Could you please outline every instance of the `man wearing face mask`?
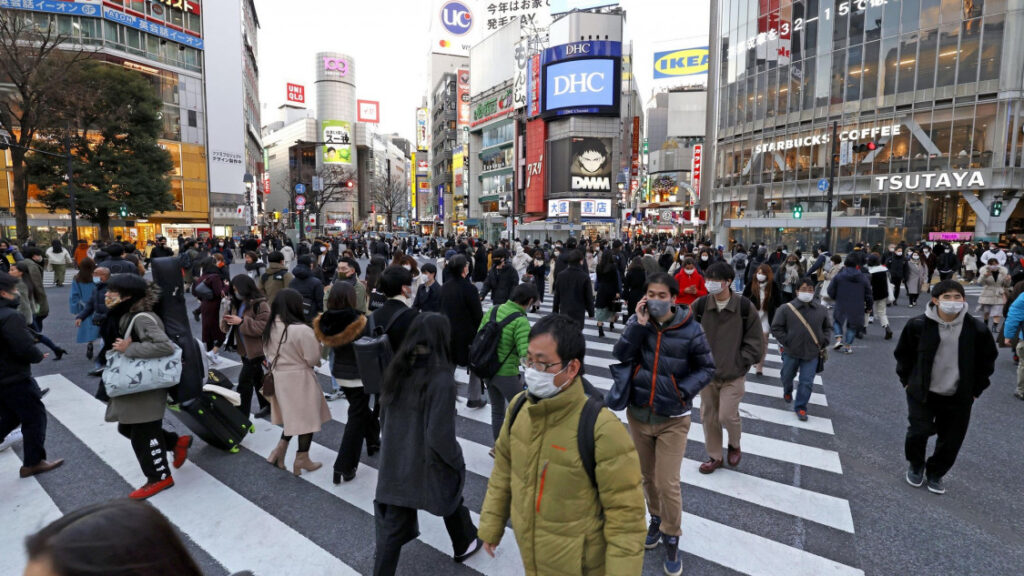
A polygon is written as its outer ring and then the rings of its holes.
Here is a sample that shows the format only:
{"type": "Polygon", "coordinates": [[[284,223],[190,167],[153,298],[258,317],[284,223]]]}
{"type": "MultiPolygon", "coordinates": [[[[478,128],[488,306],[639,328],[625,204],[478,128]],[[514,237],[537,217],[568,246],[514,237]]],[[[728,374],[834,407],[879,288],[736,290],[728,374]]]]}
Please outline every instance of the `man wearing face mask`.
{"type": "Polygon", "coordinates": [[[41,400],[42,394],[31,374],[31,364],[42,362],[44,355],[37,348],[23,316],[17,311],[20,297],[17,288],[17,279],[6,273],[0,272],[0,444],[20,425],[23,439],[24,457],[19,473],[20,477],[24,478],[49,471],[63,464],[63,459],[47,461],[44,445],[47,422],[46,412],[41,400]]]}
{"type": "Polygon", "coordinates": [[[795,299],[778,308],[771,326],[771,332],[779,343],[783,364],[781,371],[781,379],[783,387],[783,398],[786,403],[793,402],[793,379],[799,372],[799,377],[795,402],[793,408],[799,420],[804,421],[808,420],[807,407],[811,394],[820,350],[827,347],[830,325],[827,312],[823,306],[814,300],[815,282],[811,277],[805,277],[800,282],[795,299]]]}
{"type": "Polygon", "coordinates": [[[907,275],[907,270],[908,264],[904,246],[901,244],[896,246],[894,250],[890,251],[886,256],[883,263],[888,270],[890,278],[894,287],[893,290],[894,297],[893,301],[887,305],[891,306],[895,305],[899,298],[902,285],[907,275]]]}
{"type": "Polygon", "coordinates": [[[401,345],[410,326],[418,311],[411,307],[413,300],[412,285],[413,281],[411,272],[399,265],[393,265],[386,268],[379,279],[379,289],[387,299],[383,305],[371,314],[369,322],[374,326],[390,327],[386,330],[392,349],[397,350],[401,345]],[[392,317],[396,318],[392,324],[392,317]]]}
{"type": "Polygon", "coordinates": [[[504,249],[497,249],[492,254],[493,266],[485,279],[480,298],[482,302],[490,292],[493,305],[499,306],[508,300],[512,291],[519,283],[519,277],[514,267],[508,263],[508,252],[504,249]]]}
{"type": "Polygon", "coordinates": [[[639,456],[643,479],[643,485],[651,518],[644,548],[653,549],[662,541],[666,548],[665,574],[679,574],[682,569],[678,551],[678,542],[681,535],[681,498],[679,473],[691,422],[692,399],[711,381],[715,368],[708,341],[689,307],[672,305],[680,291],[676,282],[666,274],[656,274],[647,279],[644,296],[637,305],[613,351],[615,358],[635,368],[630,383],[630,400],[627,412],[630,433],[639,456]]]}
{"type": "Polygon", "coordinates": [[[947,280],[938,282],[931,291],[931,300],[924,314],[909,320],[902,332],[894,353],[897,363],[896,372],[906,392],[909,424],[905,441],[905,456],[909,464],[905,479],[913,486],[918,487],[927,482],[928,490],[936,494],[945,494],[943,478],[953,465],[967,432],[973,403],[989,385],[998,351],[984,323],[968,313],[964,288],[958,282],[947,280]],[[931,435],[938,435],[933,455],[926,460],[927,442],[931,435]]]}
{"type": "Polygon", "coordinates": [[[524,566],[534,574],[640,574],[643,566],[642,540],[644,508],[640,468],[636,452],[626,430],[612,412],[601,408],[594,423],[593,436],[595,462],[593,483],[581,462],[577,434],[581,414],[587,401],[581,377],[586,344],[578,325],[568,317],[552,314],[538,321],[530,331],[527,357],[523,359],[527,390],[513,398],[495,446],[495,461],[480,516],[478,536],[484,543],[484,550],[493,558],[510,516],[524,566]]]}
{"type": "Polygon", "coordinates": [[[701,473],[711,474],[723,465],[723,425],[728,433],[728,464],[733,467],[739,465],[742,453],[740,445],[741,429],[739,406],[745,391],[745,377],[750,368],[760,360],[763,348],[761,322],[754,306],[746,297],[733,293],[730,287],[735,273],[730,265],[720,262],[709,267],[705,284],[709,294],[697,300],[693,306],[696,317],[702,325],[711,347],[716,369],[710,384],[701,391],[701,416],[708,458],[699,468],[701,473]]]}

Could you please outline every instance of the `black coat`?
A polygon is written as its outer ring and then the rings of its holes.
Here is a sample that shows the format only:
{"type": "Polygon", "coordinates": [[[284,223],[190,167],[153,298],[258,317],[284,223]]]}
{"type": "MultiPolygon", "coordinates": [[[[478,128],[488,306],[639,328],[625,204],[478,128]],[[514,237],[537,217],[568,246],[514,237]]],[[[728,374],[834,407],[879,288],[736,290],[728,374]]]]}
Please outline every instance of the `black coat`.
{"type": "Polygon", "coordinates": [[[350,380],[359,380],[360,377],[352,343],[364,334],[368,318],[356,309],[329,310],[314,320],[313,327],[318,340],[326,346],[331,347],[335,351],[334,361],[331,367],[332,377],[350,380]]]}
{"type": "MultiPolygon", "coordinates": [[[[782,305],[781,291],[776,283],[774,284],[766,295],[767,302],[763,306],[769,326],[773,323],[777,309],[782,305]]],[[[743,292],[743,296],[747,297],[755,306],[758,311],[762,310],[762,304],[760,300],[760,291],[754,292],[751,283],[747,283],[744,288],[743,292]]]]}
{"type": "Polygon", "coordinates": [[[386,333],[393,351],[397,352],[405,338],[414,319],[420,313],[416,310],[411,309],[402,302],[393,298],[389,298],[382,307],[374,311],[369,318],[375,331],[377,327],[386,328],[395,314],[405,311],[394,323],[386,333]]]}
{"type": "Polygon", "coordinates": [[[423,312],[441,312],[441,285],[436,282],[429,286],[425,284],[421,285],[415,297],[413,307],[423,312]]]}
{"type": "Polygon", "coordinates": [[[517,271],[510,263],[507,263],[500,268],[492,268],[487,275],[481,295],[481,299],[491,292],[492,303],[496,306],[501,305],[509,299],[513,290],[519,283],[519,279],[517,271]]]}
{"type": "MultiPolygon", "coordinates": [[[[896,370],[900,381],[910,396],[922,403],[927,402],[931,379],[931,372],[940,340],[938,323],[923,314],[908,321],[902,332],[894,353],[897,363],[896,370]]],[[[958,344],[958,363],[960,378],[954,398],[961,401],[969,402],[978,397],[989,385],[998,351],[985,323],[966,313],[958,344]]]]}
{"type": "Polygon", "coordinates": [[[595,312],[594,295],[589,275],[579,264],[571,264],[557,276],[553,284],[554,300],[552,309],[554,313],[561,313],[577,321],[582,328],[584,324],[584,317],[586,313],[593,317],[595,312]]]}
{"type": "Polygon", "coordinates": [[[621,284],[618,269],[613,259],[607,263],[606,269],[603,269],[600,263],[597,267],[597,290],[595,307],[607,309],[611,307],[612,302],[616,299],[616,295],[621,293],[621,284]]]}
{"type": "Polygon", "coordinates": [[[623,297],[626,301],[626,306],[625,315],[628,316],[635,313],[635,310],[638,303],[645,295],[644,290],[646,283],[646,273],[643,267],[641,266],[627,270],[623,285],[623,297]]]}
{"type": "Polygon", "coordinates": [[[31,379],[31,364],[42,362],[43,355],[35,345],[35,339],[29,330],[24,318],[18,311],[15,301],[0,298],[0,391],[11,385],[22,383],[31,379]]]}
{"type": "Polygon", "coordinates": [[[483,247],[478,247],[473,258],[472,276],[471,277],[473,282],[483,282],[486,280],[488,273],[487,260],[487,252],[483,247]]]}
{"type": "Polygon", "coordinates": [[[450,279],[443,285],[441,291],[441,312],[448,318],[451,325],[451,351],[453,362],[460,366],[468,366],[469,347],[478,330],[483,314],[478,291],[467,278],[450,279]]]}
{"type": "Polygon", "coordinates": [[[313,274],[309,267],[299,265],[295,267],[292,271],[294,278],[289,285],[288,288],[295,290],[301,294],[304,300],[311,303],[309,313],[306,318],[307,322],[311,322],[323,309],[323,297],[324,287],[322,282],[316,277],[313,274]]]}

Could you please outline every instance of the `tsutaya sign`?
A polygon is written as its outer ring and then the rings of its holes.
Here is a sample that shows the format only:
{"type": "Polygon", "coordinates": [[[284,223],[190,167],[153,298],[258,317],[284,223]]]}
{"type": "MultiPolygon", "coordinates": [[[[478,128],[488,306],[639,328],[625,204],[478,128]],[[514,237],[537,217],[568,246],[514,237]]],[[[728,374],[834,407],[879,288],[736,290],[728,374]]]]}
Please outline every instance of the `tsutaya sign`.
{"type": "MultiPolygon", "coordinates": [[[[753,152],[757,154],[830,143],[831,134],[827,132],[804,137],[780,140],[763,141],[755,145],[753,152]]],[[[869,128],[856,128],[839,132],[838,136],[840,141],[854,141],[864,139],[886,138],[901,135],[901,127],[900,123],[886,126],[877,126],[869,128]]]]}
{"type": "Polygon", "coordinates": [[[951,172],[875,176],[876,191],[906,191],[922,189],[927,190],[958,188],[984,188],[986,184],[983,175],[980,171],[957,171],[951,172]]]}

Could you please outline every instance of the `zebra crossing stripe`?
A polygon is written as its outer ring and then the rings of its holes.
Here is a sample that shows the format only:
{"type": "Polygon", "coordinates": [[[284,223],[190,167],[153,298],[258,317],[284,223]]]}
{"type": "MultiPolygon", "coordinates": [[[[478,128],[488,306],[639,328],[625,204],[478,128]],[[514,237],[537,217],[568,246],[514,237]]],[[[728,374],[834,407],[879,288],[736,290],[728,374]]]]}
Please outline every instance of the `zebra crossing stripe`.
{"type": "Polygon", "coordinates": [[[27,560],[25,549],[25,538],[63,515],[35,477],[19,478],[18,472],[23,463],[12,449],[0,452],[0,494],[3,494],[3,503],[0,507],[0,516],[3,520],[4,535],[0,540],[0,574],[22,574],[27,560]]]}
{"type": "MultiPolygon", "coordinates": [[[[176,489],[156,495],[148,500],[189,537],[230,572],[252,569],[267,574],[289,574],[294,572],[296,559],[301,559],[304,575],[358,575],[356,571],[283,522],[248,500],[193,463],[174,471],[176,489]],[[268,535],[272,535],[273,546],[268,546],[268,535]]],[[[62,375],[49,375],[36,378],[41,386],[51,388],[46,400],[47,411],[80,439],[102,460],[132,486],[141,486],[145,480],[129,442],[118,433],[115,424],[104,422],[104,405],[62,375]]]]}

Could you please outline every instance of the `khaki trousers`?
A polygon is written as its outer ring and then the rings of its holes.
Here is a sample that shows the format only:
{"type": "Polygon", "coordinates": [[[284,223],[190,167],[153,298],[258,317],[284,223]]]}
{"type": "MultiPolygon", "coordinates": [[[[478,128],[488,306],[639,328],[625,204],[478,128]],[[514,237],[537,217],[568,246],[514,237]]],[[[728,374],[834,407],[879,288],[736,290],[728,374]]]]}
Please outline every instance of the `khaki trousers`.
{"type": "Polygon", "coordinates": [[[728,433],[729,446],[740,448],[741,420],[739,413],[739,406],[745,391],[745,376],[732,380],[726,380],[712,379],[711,383],[700,391],[701,403],[700,411],[702,423],[705,434],[705,444],[708,456],[716,460],[722,460],[723,446],[723,436],[722,431],[723,425],[728,433]]]}
{"type": "Polygon", "coordinates": [[[681,504],[680,469],[686,446],[687,437],[691,422],[690,416],[675,418],[659,424],[649,424],[634,419],[627,409],[627,416],[630,434],[635,445],[640,461],[645,496],[650,514],[661,517],[660,531],[667,536],[681,536],[681,504]]]}

